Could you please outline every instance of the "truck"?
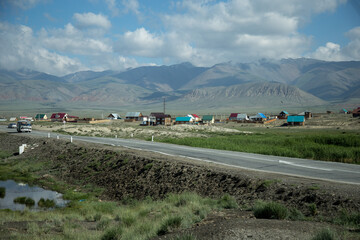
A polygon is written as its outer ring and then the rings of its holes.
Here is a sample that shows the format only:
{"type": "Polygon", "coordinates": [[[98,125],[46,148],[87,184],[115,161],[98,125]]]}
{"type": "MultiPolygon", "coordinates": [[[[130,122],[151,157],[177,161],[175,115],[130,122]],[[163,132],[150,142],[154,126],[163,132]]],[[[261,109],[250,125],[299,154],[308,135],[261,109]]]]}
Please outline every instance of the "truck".
{"type": "Polygon", "coordinates": [[[30,121],[26,120],[21,120],[17,122],[17,131],[20,132],[31,132],[32,130],[32,126],[30,121]]]}

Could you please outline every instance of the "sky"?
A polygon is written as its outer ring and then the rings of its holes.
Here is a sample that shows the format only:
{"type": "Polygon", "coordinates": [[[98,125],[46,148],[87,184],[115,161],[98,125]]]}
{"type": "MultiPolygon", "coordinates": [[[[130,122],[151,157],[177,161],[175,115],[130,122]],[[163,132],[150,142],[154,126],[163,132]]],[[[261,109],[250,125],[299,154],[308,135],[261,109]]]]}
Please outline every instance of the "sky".
{"type": "Polygon", "coordinates": [[[185,62],[189,62],[196,66],[211,66],[222,62],[249,63],[260,59],[311,58],[328,61],[360,61],[360,1],[354,0],[206,0],[51,0],[0,0],[0,68],[10,70],[25,68],[60,76],[75,72],[88,70],[99,71],[109,70],[120,71],[141,66],[171,65],[185,62]]]}

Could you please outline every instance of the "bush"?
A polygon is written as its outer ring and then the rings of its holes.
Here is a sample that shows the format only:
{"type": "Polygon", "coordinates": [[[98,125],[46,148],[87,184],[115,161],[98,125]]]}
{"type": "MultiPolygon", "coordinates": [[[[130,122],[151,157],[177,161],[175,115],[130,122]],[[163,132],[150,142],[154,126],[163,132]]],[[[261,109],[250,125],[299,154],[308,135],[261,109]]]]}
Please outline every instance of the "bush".
{"type": "Polygon", "coordinates": [[[161,225],[157,232],[157,235],[164,235],[170,231],[170,229],[179,227],[180,226],[182,221],[181,217],[170,217],[161,225]]]}
{"type": "Polygon", "coordinates": [[[271,219],[285,219],[288,215],[288,209],[284,206],[281,204],[274,202],[262,202],[258,201],[255,205],[253,209],[253,212],[256,218],[271,219]]]}
{"type": "Polygon", "coordinates": [[[0,187],[0,198],[4,198],[6,193],[6,189],[4,187],[0,187]]]}
{"type": "Polygon", "coordinates": [[[312,239],[313,240],[335,240],[336,238],[336,237],[335,233],[330,230],[331,229],[325,228],[327,229],[324,229],[317,233],[312,239]]]}
{"type": "Polygon", "coordinates": [[[38,206],[41,207],[48,208],[55,207],[55,201],[53,200],[41,198],[38,202],[38,206]]]}
{"type": "Polygon", "coordinates": [[[291,208],[289,211],[289,215],[288,217],[289,219],[295,221],[299,221],[300,219],[300,221],[305,219],[305,217],[302,212],[295,208],[291,208]]]}
{"type": "Polygon", "coordinates": [[[108,230],[102,235],[101,240],[117,240],[121,239],[121,236],[122,232],[121,228],[112,228],[108,230]]]}
{"type": "Polygon", "coordinates": [[[25,204],[26,206],[30,207],[35,205],[35,201],[33,199],[25,197],[20,197],[16,198],[12,201],[15,203],[21,204],[25,204]]]}
{"type": "Polygon", "coordinates": [[[227,209],[234,209],[238,207],[238,205],[234,197],[230,196],[229,194],[225,194],[219,201],[218,199],[218,205],[219,203],[220,207],[227,209]]]}
{"type": "Polygon", "coordinates": [[[349,213],[345,210],[342,210],[340,214],[340,215],[336,221],[336,223],[338,223],[344,225],[353,226],[358,226],[356,227],[360,228],[360,212],[357,212],[349,213]]]}

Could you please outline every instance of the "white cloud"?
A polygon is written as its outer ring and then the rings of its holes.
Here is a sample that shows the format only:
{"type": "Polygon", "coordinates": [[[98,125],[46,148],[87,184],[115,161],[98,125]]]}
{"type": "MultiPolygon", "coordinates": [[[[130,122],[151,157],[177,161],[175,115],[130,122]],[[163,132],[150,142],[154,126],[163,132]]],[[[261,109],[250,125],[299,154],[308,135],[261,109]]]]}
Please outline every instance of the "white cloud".
{"type": "Polygon", "coordinates": [[[122,36],[120,38],[116,45],[116,50],[122,54],[126,54],[138,56],[149,57],[158,57],[161,51],[161,49],[164,43],[163,39],[150,33],[144,28],[140,28],[132,32],[128,31],[122,36]]]}
{"type": "Polygon", "coordinates": [[[116,3],[116,0],[107,0],[105,1],[107,5],[109,10],[111,11],[113,17],[114,16],[118,16],[119,14],[119,10],[116,3]]]}
{"type": "Polygon", "coordinates": [[[356,27],[349,31],[346,35],[350,40],[349,44],[343,48],[343,54],[347,56],[352,59],[359,60],[360,60],[360,27],[356,27]]]}
{"type": "Polygon", "coordinates": [[[139,8],[139,4],[137,0],[122,0],[122,5],[123,3],[125,13],[129,12],[133,12],[135,15],[139,15],[140,13],[139,8]]]}
{"type": "Polygon", "coordinates": [[[330,42],[326,43],[326,46],[321,46],[318,48],[317,48],[315,52],[310,55],[313,58],[321,60],[332,61],[340,61],[345,60],[341,53],[341,49],[339,44],[331,43],[333,42],[330,42]]]}
{"type": "Polygon", "coordinates": [[[326,46],[321,46],[316,49],[315,52],[309,54],[306,56],[310,57],[327,61],[343,61],[356,60],[360,60],[360,27],[355,27],[345,34],[351,41],[345,46],[343,48],[338,44],[330,42],[326,43],[326,46]]]}
{"type": "Polygon", "coordinates": [[[24,67],[56,75],[62,75],[73,72],[86,69],[81,63],[80,61],[50,51],[40,45],[38,40],[34,35],[32,29],[23,25],[13,25],[0,22],[0,66],[5,69],[14,70],[24,67]]]}
{"type": "Polygon", "coordinates": [[[39,41],[41,41],[45,47],[58,51],[65,53],[77,54],[82,55],[88,56],[95,55],[112,52],[112,44],[110,40],[100,37],[88,36],[86,31],[84,32],[76,28],[69,22],[63,29],[54,29],[50,31],[47,31],[43,28],[39,34],[39,41]]]}
{"type": "Polygon", "coordinates": [[[75,24],[78,28],[91,28],[93,27],[98,28],[109,29],[111,26],[111,24],[107,17],[101,14],[95,14],[91,12],[87,12],[89,13],[82,13],[84,14],[76,13],[75,13],[73,17],[75,20],[76,21],[75,24]]]}

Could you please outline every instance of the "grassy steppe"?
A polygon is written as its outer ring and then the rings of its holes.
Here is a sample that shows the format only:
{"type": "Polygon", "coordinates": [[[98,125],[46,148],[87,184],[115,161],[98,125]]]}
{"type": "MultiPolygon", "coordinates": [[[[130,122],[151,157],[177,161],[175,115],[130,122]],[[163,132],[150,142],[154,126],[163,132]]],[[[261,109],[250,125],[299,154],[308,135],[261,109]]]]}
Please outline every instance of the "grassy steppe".
{"type": "Polygon", "coordinates": [[[216,149],[254,153],[281,156],[312,159],[328,161],[332,161],[357,164],[360,164],[360,134],[355,132],[327,131],[315,131],[308,131],[290,132],[282,131],[269,131],[261,133],[247,134],[212,134],[212,136],[204,138],[195,137],[179,138],[168,138],[160,140],[163,142],[198,147],[216,149]]]}

